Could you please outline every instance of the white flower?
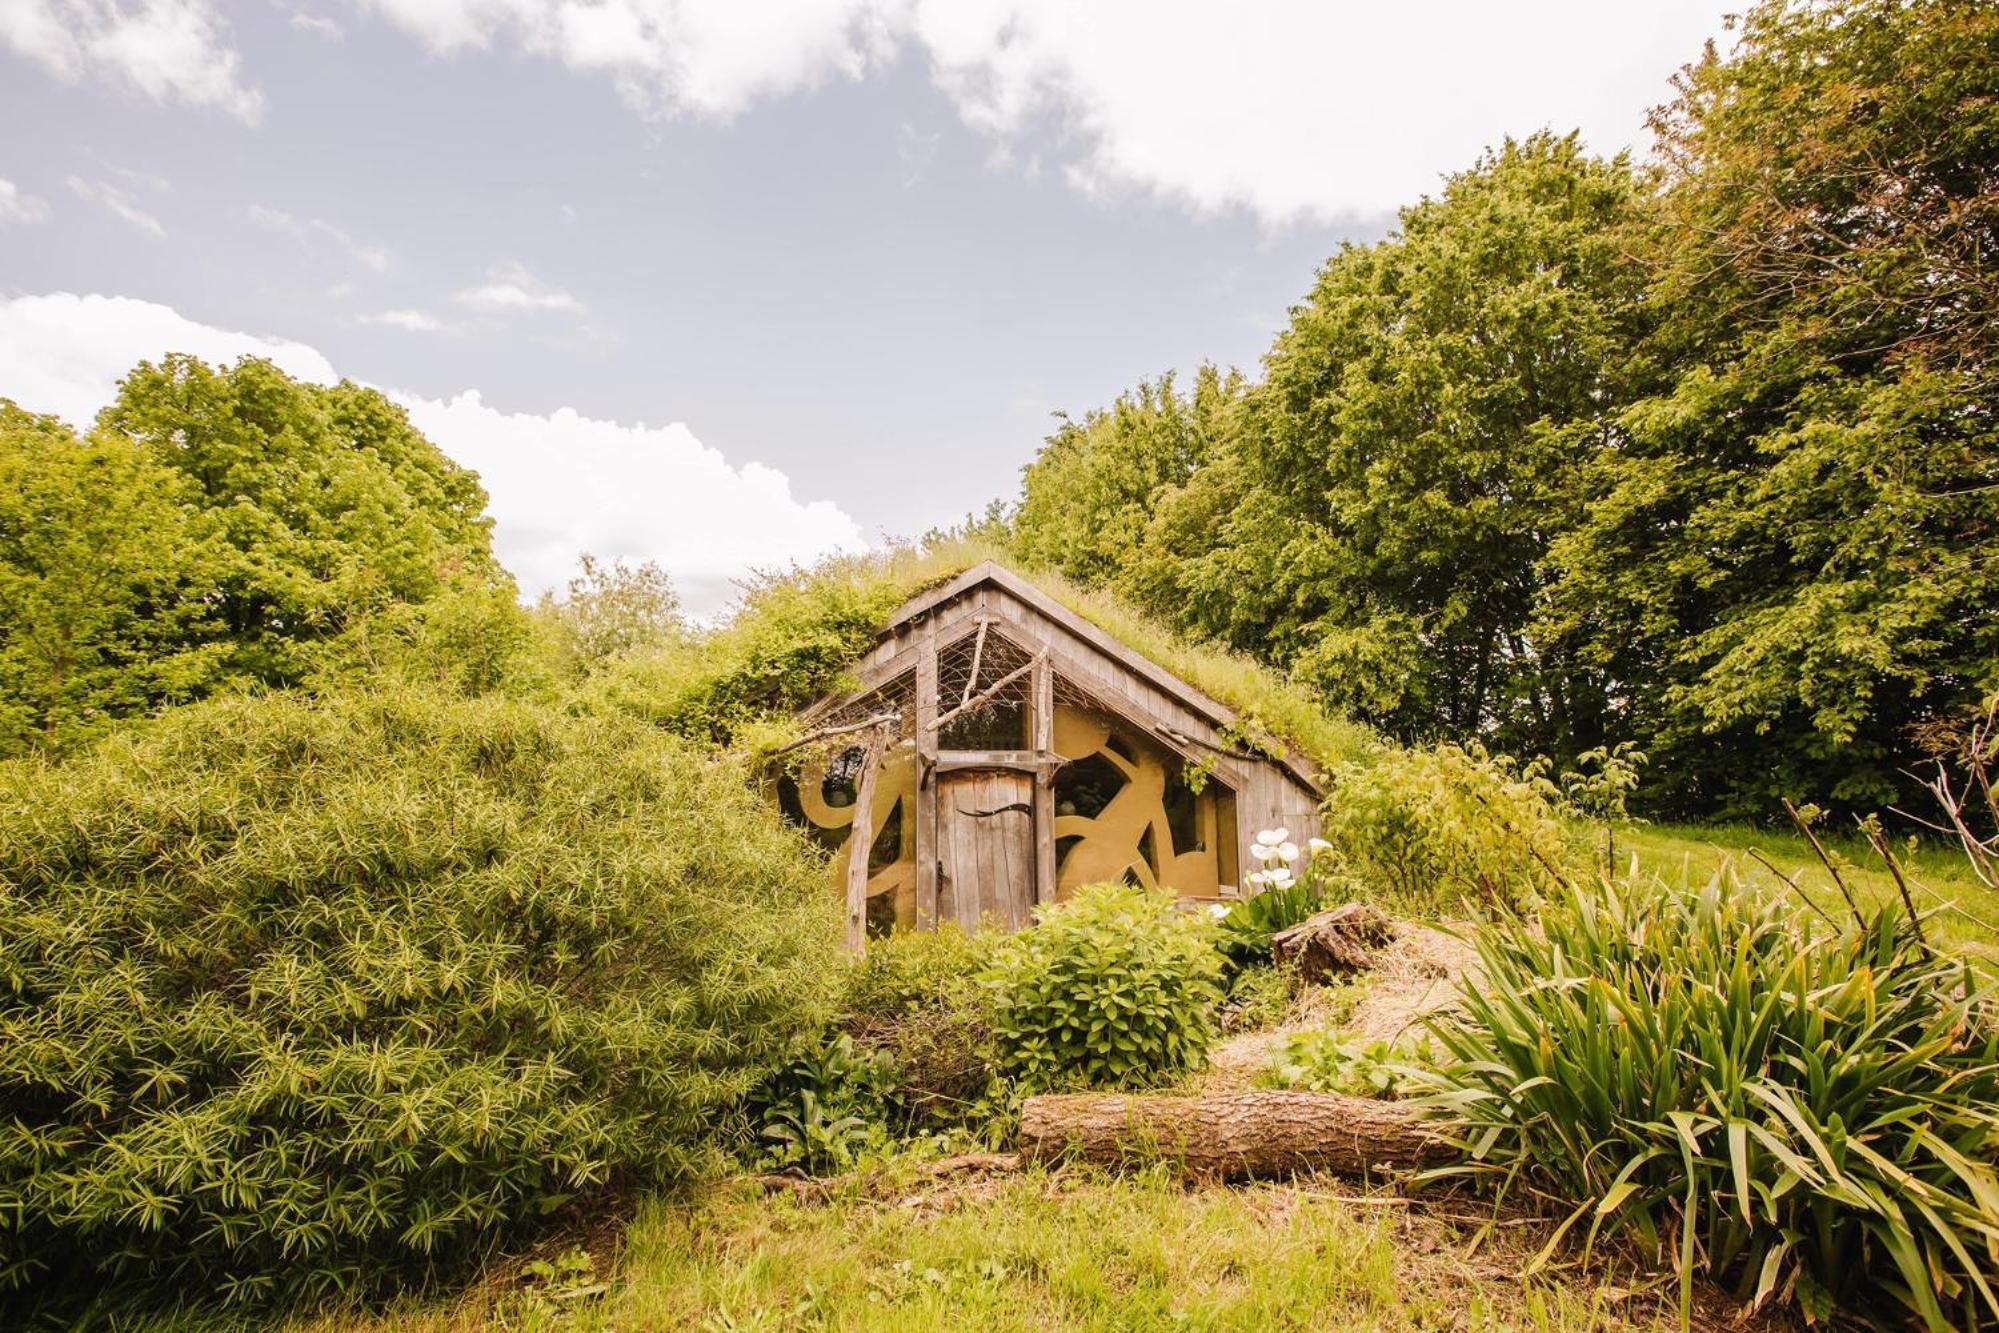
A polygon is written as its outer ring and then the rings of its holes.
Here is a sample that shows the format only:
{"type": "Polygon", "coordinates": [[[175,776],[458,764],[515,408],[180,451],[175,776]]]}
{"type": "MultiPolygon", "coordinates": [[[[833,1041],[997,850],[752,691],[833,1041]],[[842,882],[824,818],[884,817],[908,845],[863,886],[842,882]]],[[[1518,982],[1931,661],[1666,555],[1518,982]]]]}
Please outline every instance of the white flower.
{"type": "Polygon", "coordinates": [[[1219,920],[1226,918],[1229,914],[1231,909],[1225,904],[1219,902],[1208,905],[1208,911],[1212,918],[1219,920]]]}
{"type": "Polygon", "coordinates": [[[1287,865],[1296,861],[1299,857],[1299,850],[1296,844],[1287,841],[1276,849],[1277,858],[1287,865]]]}
{"type": "Polygon", "coordinates": [[[1272,845],[1280,845],[1290,840],[1290,830],[1286,827],[1280,827],[1271,831],[1269,840],[1272,845]]]}
{"type": "Polygon", "coordinates": [[[1288,887],[1293,881],[1292,871],[1285,867],[1280,867],[1267,873],[1270,884],[1275,887],[1288,887]]]}
{"type": "Polygon", "coordinates": [[[1313,837],[1308,840],[1307,846],[1312,856],[1316,857],[1333,851],[1332,844],[1322,838],[1313,837]]]}
{"type": "Polygon", "coordinates": [[[1274,846],[1283,840],[1285,833],[1280,831],[1267,829],[1256,832],[1254,840],[1256,844],[1267,846],[1274,846]]]}
{"type": "Polygon", "coordinates": [[[1258,842],[1251,847],[1250,854],[1256,860],[1265,864],[1277,855],[1277,849],[1258,842]]]}

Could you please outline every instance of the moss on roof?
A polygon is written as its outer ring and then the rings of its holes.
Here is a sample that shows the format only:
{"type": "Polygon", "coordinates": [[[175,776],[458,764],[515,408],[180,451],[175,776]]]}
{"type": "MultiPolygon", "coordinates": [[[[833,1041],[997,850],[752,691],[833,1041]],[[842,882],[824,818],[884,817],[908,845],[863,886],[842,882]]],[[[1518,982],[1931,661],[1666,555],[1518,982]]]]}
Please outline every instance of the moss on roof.
{"type": "Polygon", "coordinates": [[[1219,646],[1193,643],[1104,593],[1078,587],[1061,576],[1023,564],[991,543],[960,539],[829,561],[759,577],[747,586],[737,609],[723,622],[689,640],[621,663],[592,693],[596,702],[646,716],[661,726],[719,744],[764,750],[795,736],[795,712],[822,695],[851,685],[850,670],[903,603],[989,559],[1000,564],[1088,621],[1326,767],[1365,756],[1381,743],[1365,726],[1326,714],[1302,687],[1261,663],[1219,646]]]}

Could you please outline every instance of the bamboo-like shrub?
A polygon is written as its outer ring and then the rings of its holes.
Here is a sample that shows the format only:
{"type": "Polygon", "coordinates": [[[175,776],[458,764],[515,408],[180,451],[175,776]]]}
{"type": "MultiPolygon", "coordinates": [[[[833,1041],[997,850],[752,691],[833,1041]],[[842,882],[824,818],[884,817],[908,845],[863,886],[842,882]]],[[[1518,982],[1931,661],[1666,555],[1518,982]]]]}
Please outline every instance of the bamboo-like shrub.
{"type": "Polygon", "coordinates": [[[0,1311],[109,1287],[153,1285],[253,1301],[357,1295],[465,1262],[581,1194],[609,1185],[671,1181],[701,1168],[719,1114],[827,1015],[836,931],[819,866],[736,771],[628,718],[578,718],[529,704],[402,692],[310,702],[280,697],[203,704],[66,766],[0,766],[0,1311]]]}

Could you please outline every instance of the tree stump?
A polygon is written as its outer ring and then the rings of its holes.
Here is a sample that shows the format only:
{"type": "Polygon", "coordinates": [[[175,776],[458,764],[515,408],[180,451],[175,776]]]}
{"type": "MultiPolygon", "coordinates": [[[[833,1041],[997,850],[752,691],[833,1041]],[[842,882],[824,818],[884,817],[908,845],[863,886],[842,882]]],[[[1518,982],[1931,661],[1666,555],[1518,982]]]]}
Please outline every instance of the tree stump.
{"type": "Polygon", "coordinates": [[[1260,1091],[1187,1097],[1086,1094],[1041,1095],[1023,1103],[1019,1143],[1022,1160],[1047,1162],[1068,1157],[1112,1166],[1169,1160],[1191,1175],[1223,1179],[1284,1176],[1313,1170],[1354,1175],[1433,1162],[1453,1154],[1445,1126],[1425,1118],[1407,1104],[1333,1094],[1284,1091],[1260,1091]]]}
{"type": "Polygon", "coordinates": [[[1394,940],[1395,930],[1388,918],[1376,909],[1356,902],[1321,912],[1271,937],[1273,956],[1278,963],[1295,963],[1304,981],[1316,984],[1373,966],[1375,952],[1394,940]]]}

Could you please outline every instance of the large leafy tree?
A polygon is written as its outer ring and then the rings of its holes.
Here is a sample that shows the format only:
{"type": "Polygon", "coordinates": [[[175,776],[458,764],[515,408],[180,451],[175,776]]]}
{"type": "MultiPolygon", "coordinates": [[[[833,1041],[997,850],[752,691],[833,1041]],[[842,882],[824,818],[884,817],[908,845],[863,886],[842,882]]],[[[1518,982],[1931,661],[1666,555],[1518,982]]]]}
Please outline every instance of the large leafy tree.
{"type": "Polygon", "coordinates": [[[187,484],[127,438],[101,433],[82,439],[56,418],[34,416],[0,399],[0,753],[70,748],[118,718],[206,692],[223,672],[228,646],[220,641],[205,595],[221,568],[221,553],[192,514],[187,484]]]}
{"type": "Polygon", "coordinates": [[[1637,183],[1627,161],[1590,158],[1573,136],[1539,135],[1505,145],[1402,216],[1401,234],[1373,247],[1349,247],[1330,262],[1268,357],[1244,446],[1253,481],[1249,520],[1234,525],[1245,544],[1268,551],[1266,582],[1281,604],[1271,645],[1335,701],[1405,737],[1438,731],[1540,750],[1572,751],[1599,739],[1601,693],[1529,629],[1545,593],[1540,563],[1550,540],[1573,519],[1581,468],[1612,434],[1611,410],[1626,398],[1644,363],[1630,355],[1643,315],[1643,273],[1628,254],[1637,183]]]}
{"type": "Polygon", "coordinates": [[[493,560],[484,493],[475,475],[453,463],[412,427],[401,409],[377,392],[347,383],[329,387],[298,383],[268,362],[250,358],[221,369],[182,355],[138,366],[86,436],[0,401],[0,753],[66,750],[118,720],[205,695],[232,683],[295,684],[323,663],[327,643],[357,621],[392,607],[425,603],[449,586],[511,583],[493,560]]]}
{"type": "Polygon", "coordinates": [[[1093,410],[1078,420],[1065,420],[1023,472],[1022,498],[1013,518],[1013,543],[1025,558],[1087,583],[1126,584],[1144,557],[1148,526],[1162,495],[1185,483],[1225,448],[1243,391],[1242,376],[1203,365],[1189,394],[1180,393],[1172,372],[1121,395],[1108,410],[1093,410]]]}
{"type": "Polygon", "coordinates": [[[1658,118],[1660,219],[1650,245],[1663,321],[1654,352],[1676,370],[1671,386],[1624,413],[1625,436],[1597,459],[1586,521],[1555,545],[1559,589],[1545,631],[1617,683],[1622,730],[1645,738],[1682,808],[1763,811],[1776,794],[1821,793],[1857,804],[1892,796],[1912,724],[1962,705],[1993,683],[1999,644],[1999,435],[1993,417],[1999,288],[1999,10],[1947,1],[1848,0],[1834,5],[1763,4],[1747,15],[1737,48],[1692,65],[1658,118]]]}

